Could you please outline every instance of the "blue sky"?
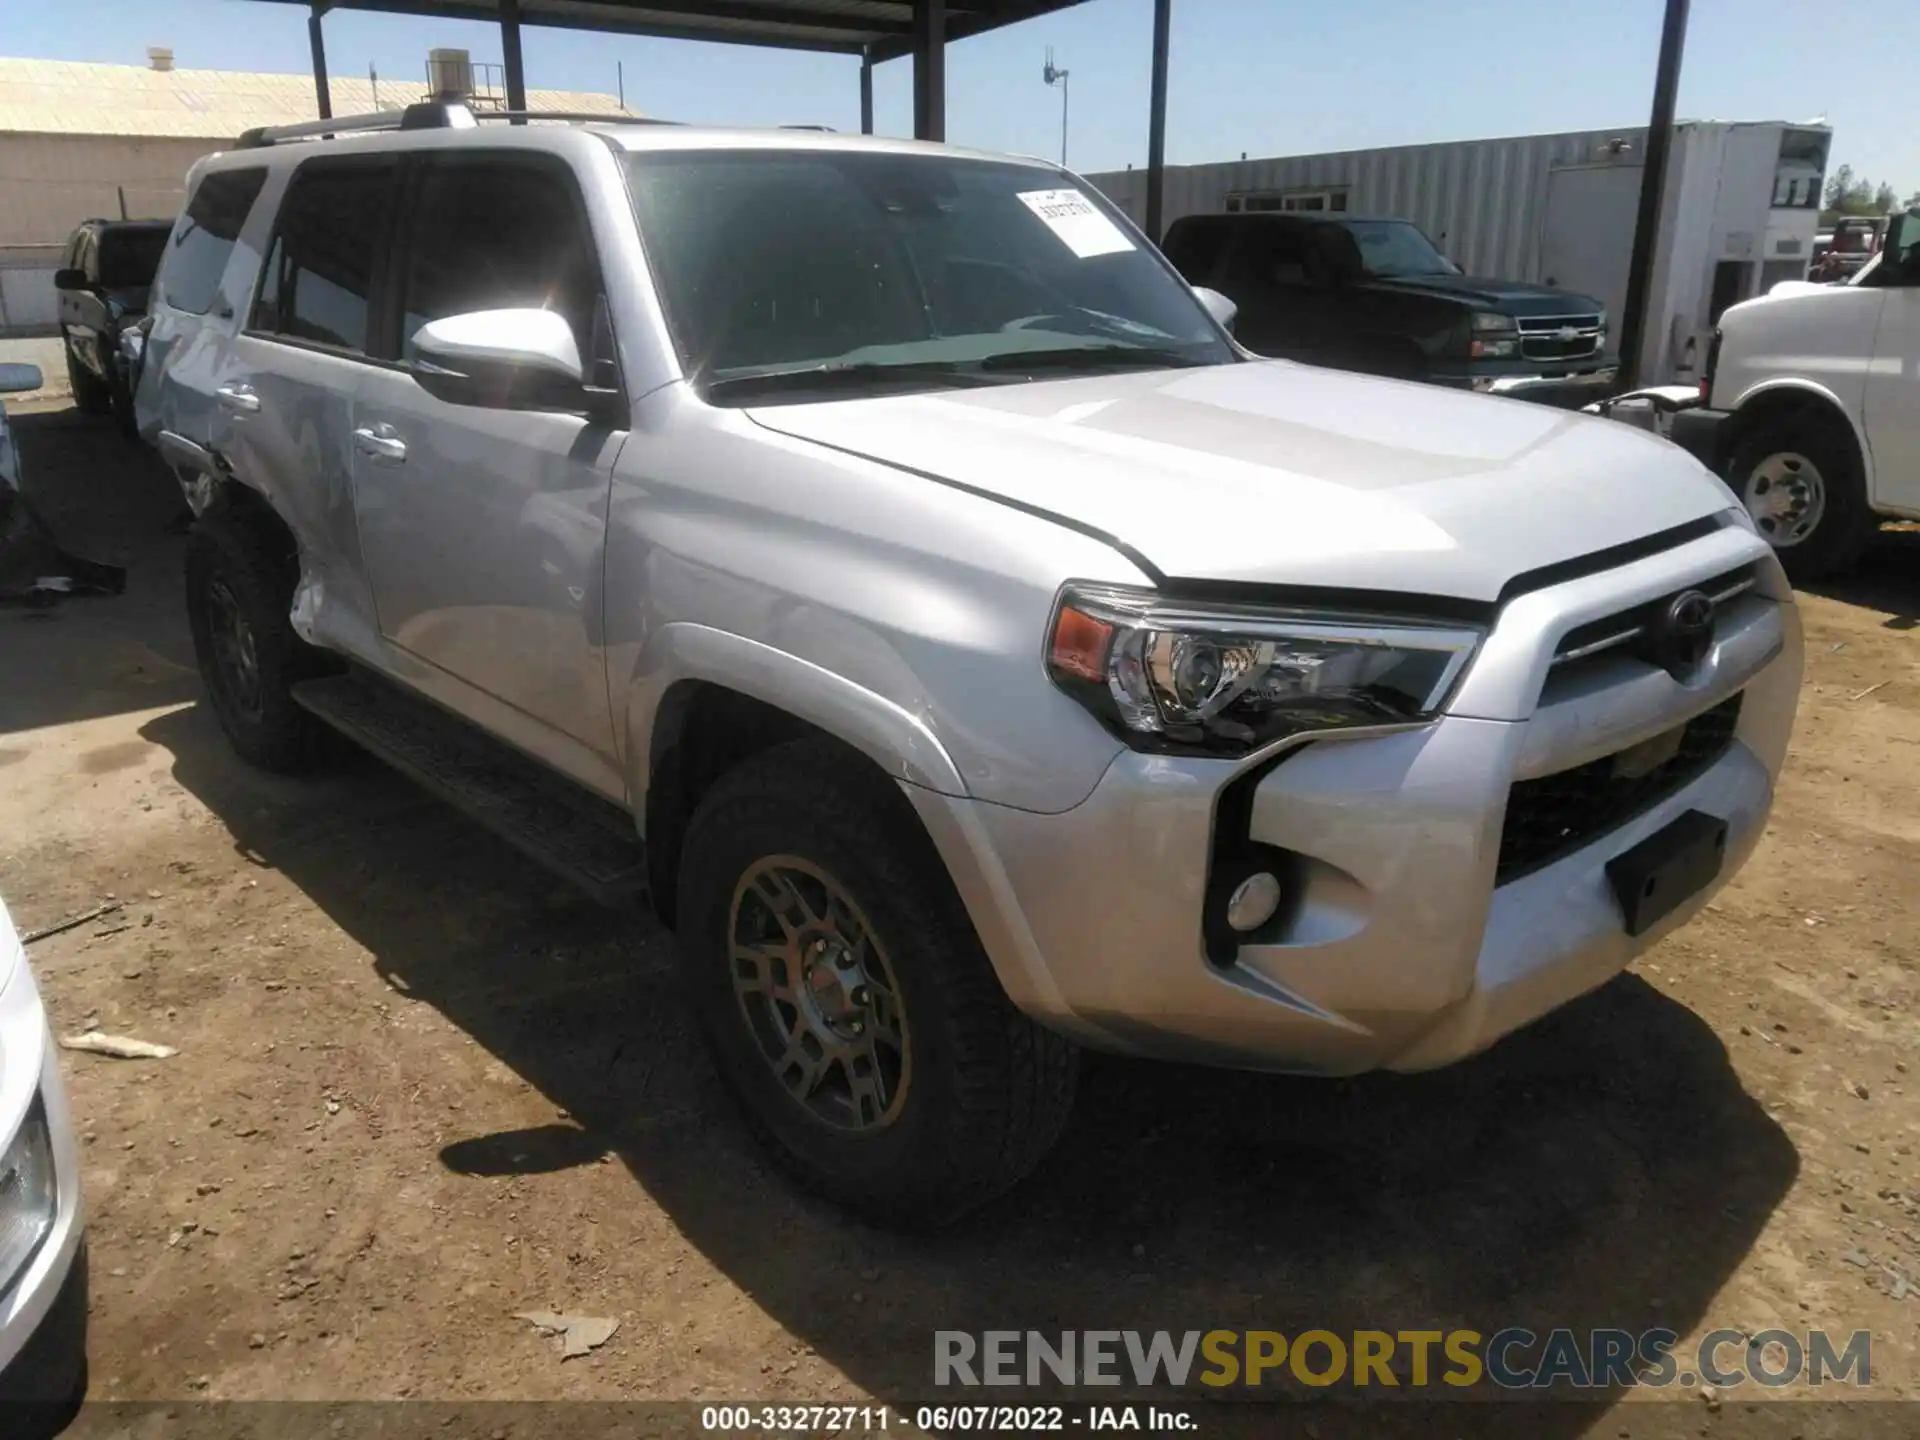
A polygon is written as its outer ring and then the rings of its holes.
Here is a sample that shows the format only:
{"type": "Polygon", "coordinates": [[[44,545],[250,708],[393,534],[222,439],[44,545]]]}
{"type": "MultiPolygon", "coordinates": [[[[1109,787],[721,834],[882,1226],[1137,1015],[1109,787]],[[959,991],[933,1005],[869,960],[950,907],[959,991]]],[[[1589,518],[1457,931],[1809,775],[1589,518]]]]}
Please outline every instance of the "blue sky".
{"type": "MultiPolygon", "coordinates": [[[[1180,162],[1620,125],[1643,121],[1649,107],[1662,4],[1657,0],[1343,0],[1175,0],[1168,158],[1180,162]]],[[[1920,189],[1920,124],[1915,124],[1913,56],[1920,53],[1920,4],[1912,0],[1694,0],[1679,111],[1688,118],[1828,118],[1836,129],[1835,160],[1910,194],[1920,189]]],[[[1071,73],[1070,165],[1086,172],[1144,163],[1151,0],[1088,0],[1088,4],[950,47],[948,138],[989,149],[1057,155],[1061,102],[1039,77],[1046,46],[1071,73]]],[[[650,113],[689,120],[858,126],[857,62],[849,58],[606,36],[530,27],[524,33],[529,85],[612,91],[621,61],[629,103],[650,113]]],[[[306,72],[305,7],[247,0],[6,0],[0,53],[142,64],[147,44],[171,44],[182,67],[306,72]]],[[[486,25],[339,11],[325,21],[334,72],[418,77],[432,45],[466,46],[477,60],[499,59],[498,31],[486,25]]],[[[877,128],[890,133],[910,132],[911,63],[902,59],[876,69],[877,128]]]]}

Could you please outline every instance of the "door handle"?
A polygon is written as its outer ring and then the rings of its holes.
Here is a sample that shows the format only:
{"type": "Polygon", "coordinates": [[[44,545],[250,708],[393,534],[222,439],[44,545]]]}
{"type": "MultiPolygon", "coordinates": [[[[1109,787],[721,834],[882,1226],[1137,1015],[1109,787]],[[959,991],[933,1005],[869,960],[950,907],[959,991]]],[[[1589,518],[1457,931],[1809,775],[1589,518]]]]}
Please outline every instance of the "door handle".
{"type": "Polygon", "coordinates": [[[242,414],[257,413],[261,408],[261,400],[249,385],[237,382],[220,385],[215,392],[220,404],[227,409],[242,414]]]}
{"type": "Polygon", "coordinates": [[[375,426],[356,429],[353,433],[355,448],[364,454],[374,458],[400,462],[405,460],[407,449],[405,442],[397,435],[392,426],[384,423],[375,426]]]}

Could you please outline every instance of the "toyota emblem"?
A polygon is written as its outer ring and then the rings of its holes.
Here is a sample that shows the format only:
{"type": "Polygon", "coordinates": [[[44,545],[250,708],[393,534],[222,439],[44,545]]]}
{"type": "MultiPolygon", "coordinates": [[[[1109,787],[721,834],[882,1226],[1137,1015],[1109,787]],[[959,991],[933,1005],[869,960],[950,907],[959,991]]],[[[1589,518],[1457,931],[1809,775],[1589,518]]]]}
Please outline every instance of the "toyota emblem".
{"type": "Polygon", "coordinates": [[[1676,679],[1684,679],[1696,671],[1712,647],[1714,623],[1714,601],[1699,590],[1687,590],[1674,596],[1648,627],[1650,658],[1676,679]]]}

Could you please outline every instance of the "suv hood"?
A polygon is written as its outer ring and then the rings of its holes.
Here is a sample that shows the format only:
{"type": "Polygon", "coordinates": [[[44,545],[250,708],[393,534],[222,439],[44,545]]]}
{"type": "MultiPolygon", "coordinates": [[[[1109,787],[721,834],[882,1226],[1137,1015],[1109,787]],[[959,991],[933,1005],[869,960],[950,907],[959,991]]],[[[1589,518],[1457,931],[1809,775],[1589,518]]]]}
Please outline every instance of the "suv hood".
{"type": "Polygon", "coordinates": [[[1429,275],[1366,278],[1364,288],[1395,293],[1415,294],[1454,300],[1480,308],[1518,316],[1594,314],[1604,309],[1600,301],[1587,296],[1535,284],[1485,277],[1439,274],[1429,275]]]}
{"type": "Polygon", "coordinates": [[[815,403],[754,407],[749,417],[770,430],[927,475],[1100,532],[1143,556],[1163,577],[1359,589],[1493,601],[1513,575],[1636,540],[1733,506],[1726,486],[1679,448],[1627,424],[1531,404],[1275,361],[815,403]]]}

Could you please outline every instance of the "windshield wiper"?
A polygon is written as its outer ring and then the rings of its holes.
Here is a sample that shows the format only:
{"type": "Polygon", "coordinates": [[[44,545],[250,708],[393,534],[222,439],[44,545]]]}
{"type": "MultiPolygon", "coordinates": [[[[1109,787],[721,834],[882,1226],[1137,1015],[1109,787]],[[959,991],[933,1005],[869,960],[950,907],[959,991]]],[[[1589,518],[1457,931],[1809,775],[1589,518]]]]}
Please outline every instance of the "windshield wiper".
{"type": "Polygon", "coordinates": [[[978,363],[982,371],[997,372],[1039,369],[1124,367],[1129,368],[1191,368],[1205,363],[1175,350],[1115,344],[1093,345],[1006,352],[987,356],[978,363]]]}
{"type": "Polygon", "coordinates": [[[868,388],[878,384],[925,381],[945,385],[968,386],[986,383],[974,372],[951,360],[890,364],[864,362],[819,364],[709,378],[703,387],[709,399],[722,395],[745,396],[800,390],[838,388],[868,388]]]}

